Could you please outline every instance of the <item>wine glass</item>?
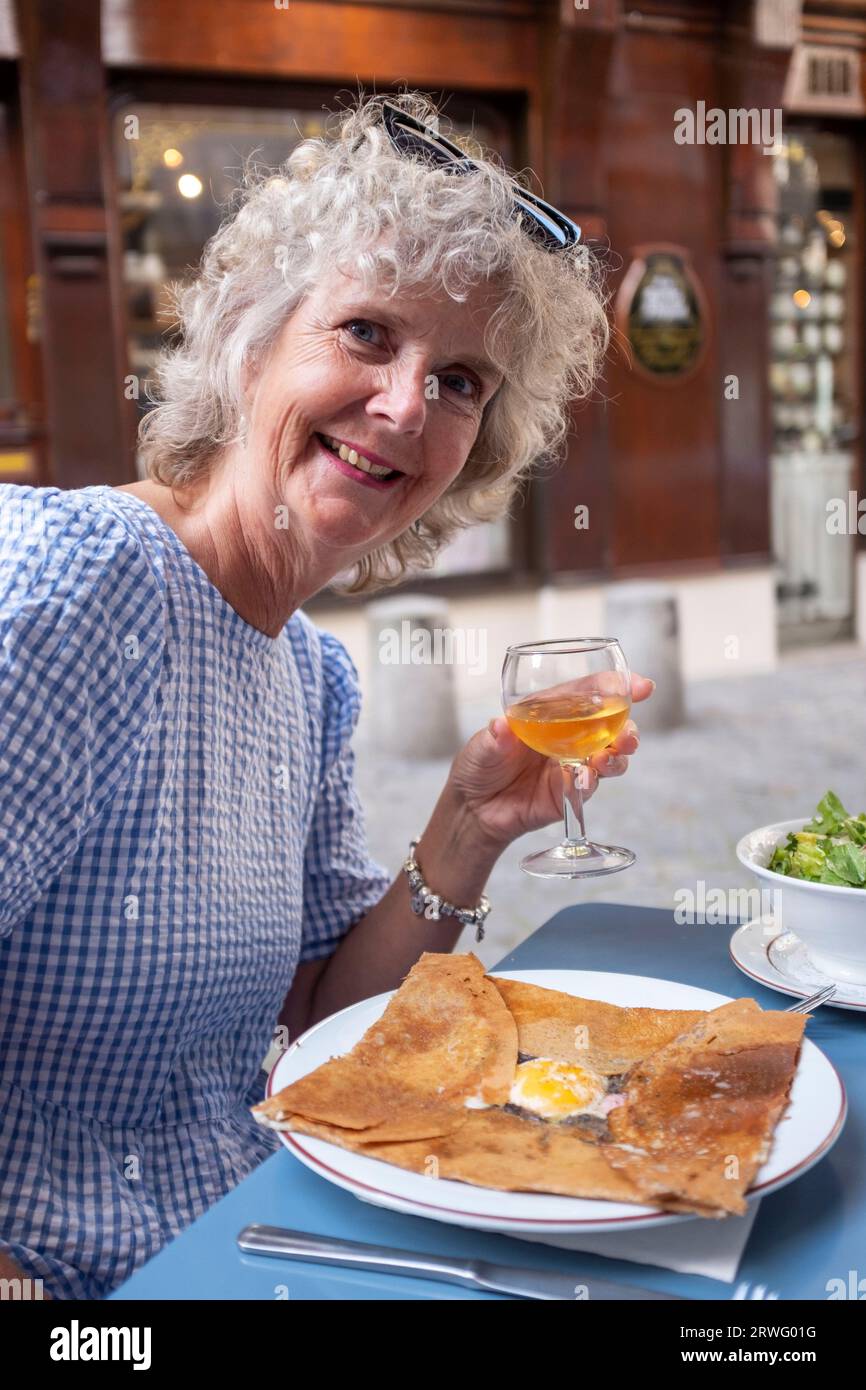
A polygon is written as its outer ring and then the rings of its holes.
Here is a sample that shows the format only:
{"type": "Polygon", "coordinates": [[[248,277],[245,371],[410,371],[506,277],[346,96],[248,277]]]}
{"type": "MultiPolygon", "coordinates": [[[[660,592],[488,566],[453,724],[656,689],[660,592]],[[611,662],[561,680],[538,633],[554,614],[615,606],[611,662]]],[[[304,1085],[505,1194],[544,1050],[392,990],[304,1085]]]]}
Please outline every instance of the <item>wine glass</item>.
{"type": "Polygon", "coordinates": [[[510,728],[524,744],[546,756],[559,758],[562,770],[565,837],[558,846],[528,855],[520,863],[521,870],[536,876],[578,878],[617,872],[634,863],[635,853],[623,847],[597,844],[586,838],[583,804],[591,756],[613,742],[629,716],[631,698],[631,677],[625,657],[616,639],[586,638],[525,643],[507,647],[502,673],[502,706],[510,728]]]}

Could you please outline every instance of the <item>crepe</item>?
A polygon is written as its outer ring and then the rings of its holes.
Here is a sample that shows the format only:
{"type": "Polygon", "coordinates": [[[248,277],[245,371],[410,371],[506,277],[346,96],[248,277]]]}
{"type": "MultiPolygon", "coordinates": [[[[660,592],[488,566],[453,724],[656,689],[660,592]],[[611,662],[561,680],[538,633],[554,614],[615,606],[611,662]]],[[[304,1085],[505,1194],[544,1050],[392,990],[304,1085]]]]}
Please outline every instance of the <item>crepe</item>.
{"type": "Polygon", "coordinates": [[[768,1151],[773,1131],[786,1103],[805,1024],[804,1016],[762,1011],[753,999],[741,999],[711,1011],[626,1008],[486,975],[475,955],[424,954],[379,1018],[347,1056],[333,1058],[252,1110],[259,1121],[272,1127],[307,1134],[430,1177],[452,1179],[507,1191],[533,1191],[642,1204],[713,1217],[746,1211],[744,1195],[768,1151]],[[613,1107],[594,1133],[582,1127],[585,1117],[542,1118],[510,1103],[518,1063],[527,1057],[549,1059],[592,1072],[613,1107]]]}
{"type": "Polygon", "coordinates": [[[291,1128],[430,1177],[463,1181],[507,1191],[533,1191],[638,1203],[643,1200],[635,1183],[608,1163],[604,1147],[570,1126],[551,1124],[494,1107],[483,1110],[470,1110],[450,1134],[419,1141],[367,1143],[334,1127],[298,1120],[291,1128]]]}
{"type": "Polygon", "coordinates": [[[336,1057],[252,1109],[257,1120],[277,1128],[292,1128],[292,1120],[324,1121],[370,1142],[376,1140],[416,1139],[448,1133],[465,1119],[465,1099],[475,1096],[480,1104],[503,1104],[507,1101],[517,1059],[517,1030],[514,1020],[476,955],[423,953],[380,1017],[348,1055],[336,1057]]]}
{"type": "Polygon", "coordinates": [[[600,1001],[577,997],[514,980],[491,977],[517,1024],[519,1050],[523,1054],[561,1059],[577,1063],[604,1075],[623,1074],[636,1062],[689,1028],[705,1015],[700,1010],[662,1010],[644,1007],[624,1008],[600,1001]]]}
{"type": "Polygon", "coordinates": [[[643,1200],[673,1210],[716,1216],[747,1211],[744,1195],[768,1154],[773,1131],[787,1102],[806,1020],[803,1015],[762,1010],[754,1000],[745,997],[706,1013],[692,1028],[639,1063],[629,1075],[626,1104],[610,1114],[609,1126],[614,1143],[606,1147],[607,1160],[635,1184],[643,1200]]]}

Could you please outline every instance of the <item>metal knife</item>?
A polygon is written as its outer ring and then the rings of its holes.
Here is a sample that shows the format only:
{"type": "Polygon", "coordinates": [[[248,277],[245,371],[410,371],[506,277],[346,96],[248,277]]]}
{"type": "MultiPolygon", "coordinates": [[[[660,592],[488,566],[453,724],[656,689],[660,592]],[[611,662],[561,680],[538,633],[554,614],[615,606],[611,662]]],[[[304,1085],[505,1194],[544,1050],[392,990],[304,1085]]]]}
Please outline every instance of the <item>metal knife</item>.
{"type": "Polygon", "coordinates": [[[679,1295],[634,1286],[615,1284],[604,1280],[479,1260],[464,1260],[306,1233],[267,1225],[253,1224],[245,1227],[237,1238],[239,1247],[245,1252],[435,1280],[477,1289],[500,1292],[520,1297],[547,1300],[594,1301],[681,1300],[679,1295]]]}

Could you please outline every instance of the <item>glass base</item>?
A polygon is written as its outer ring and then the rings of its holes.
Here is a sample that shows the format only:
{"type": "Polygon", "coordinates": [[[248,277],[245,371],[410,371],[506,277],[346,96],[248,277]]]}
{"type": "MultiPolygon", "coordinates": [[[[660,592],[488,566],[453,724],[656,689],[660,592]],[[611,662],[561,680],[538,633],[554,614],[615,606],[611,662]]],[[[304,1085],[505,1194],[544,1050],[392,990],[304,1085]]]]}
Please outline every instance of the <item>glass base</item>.
{"type": "Polygon", "coordinates": [[[521,860],[520,869],[533,876],[559,878],[579,878],[596,876],[617,872],[628,867],[635,862],[636,855],[626,848],[599,844],[588,841],[581,845],[560,844],[550,849],[534,853],[521,860]]]}

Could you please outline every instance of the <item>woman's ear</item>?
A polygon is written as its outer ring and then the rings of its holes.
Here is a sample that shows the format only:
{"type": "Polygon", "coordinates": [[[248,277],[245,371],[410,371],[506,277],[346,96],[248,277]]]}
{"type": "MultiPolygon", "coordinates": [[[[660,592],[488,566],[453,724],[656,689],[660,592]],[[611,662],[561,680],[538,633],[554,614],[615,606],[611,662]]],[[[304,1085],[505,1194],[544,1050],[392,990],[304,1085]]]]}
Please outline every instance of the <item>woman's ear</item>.
{"type": "Polygon", "coordinates": [[[256,374],[249,359],[245,357],[241,367],[240,380],[243,412],[248,415],[252,404],[251,393],[256,374]]]}

